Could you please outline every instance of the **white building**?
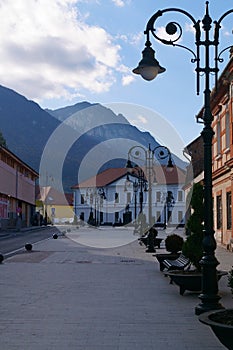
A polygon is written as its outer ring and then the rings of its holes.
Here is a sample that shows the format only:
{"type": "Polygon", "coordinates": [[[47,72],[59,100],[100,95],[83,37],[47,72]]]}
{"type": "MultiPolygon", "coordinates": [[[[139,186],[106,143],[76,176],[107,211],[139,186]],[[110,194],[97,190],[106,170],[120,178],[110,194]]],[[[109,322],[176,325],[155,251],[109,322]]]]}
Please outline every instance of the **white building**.
{"type": "Polygon", "coordinates": [[[74,212],[78,219],[94,225],[109,225],[134,224],[141,212],[146,215],[146,220],[149,224],[149,208],[151,208],[152,222],[159,226],[169,225],[172,226],[184,225],[185,213],[185,198],[183,188],[185,181],[185,172],[178,167],[174,167],[172,171],[168,171],[166,166],[157,165],[153,167],[153,173],[156,177],[156,181],[151,181],[151,206],[150,203],[150,187],[144,172],[141,170],[141,176],[136,169],[130,174],[126,168],[116,168],[108,169],[87,180],[72,187],[74,194],[74,212]]]}

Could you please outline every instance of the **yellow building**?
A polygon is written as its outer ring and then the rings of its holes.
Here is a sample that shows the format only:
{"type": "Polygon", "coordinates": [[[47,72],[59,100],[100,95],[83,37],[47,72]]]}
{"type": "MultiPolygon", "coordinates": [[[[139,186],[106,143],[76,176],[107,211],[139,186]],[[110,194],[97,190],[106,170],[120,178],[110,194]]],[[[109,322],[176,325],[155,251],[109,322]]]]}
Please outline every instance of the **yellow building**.
{"type": "Polygon", "coordinates": [[[38,195],[37,196],[37,212],[43,215],[44,220],[48,223],[57,224],[64,224],[72,223],[74,219],[73,206],[73,194],[68,193],[64,194],[64,193],[58,191],[50,186],[45,187],[41,187],[38,195]]]}

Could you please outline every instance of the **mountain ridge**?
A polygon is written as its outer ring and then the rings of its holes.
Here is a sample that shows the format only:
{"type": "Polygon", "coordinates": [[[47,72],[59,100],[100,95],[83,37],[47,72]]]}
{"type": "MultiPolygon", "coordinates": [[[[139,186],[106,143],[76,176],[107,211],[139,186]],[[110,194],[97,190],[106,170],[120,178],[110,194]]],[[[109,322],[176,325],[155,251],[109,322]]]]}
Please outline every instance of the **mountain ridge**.
{"type": "MultiPolygon", "coordinates": [[[[42,109],[39,104],[8,88],[0,85],[0,116],[1,124],[0,129],[6,141],[8,148],[26,163],[38,172],[40,168],[41,157],[50,140],[64,123],[69,136],[69,130],[76,135],[74,141],[70,146],[65,158],[64,164],[62,164],[62,178],[64,190],[69,192],[71,187],[78,182],[78,174],[81,166],[85,165],[86,169],[83,173],[83,177],[91,177],[97,172],[104,170],[108,167],[120,167],[124,166],[127,158],[127,152],[133,144],[140,144],[148,147],[149,143],[153,147],[160,144],[147,132],[142,132],[136,127],[130,124],[126,118],[120,114],[116,115],[111,109],[105,107],[98,103],[92,104],[86,101],[81,102],[54,110],[46,109],[42,109]]],[[[58,146],[49,157],[59,159],[59,153],[62,149],[63,142],[67,141],[68,135],[64,141],[61,136],[56,141],[58,146]]],[[[180,166],[184,168],[184,162],[181,160],[180,166]]],[[[57,174],[48,174],[55,178],[57,174]]]]}

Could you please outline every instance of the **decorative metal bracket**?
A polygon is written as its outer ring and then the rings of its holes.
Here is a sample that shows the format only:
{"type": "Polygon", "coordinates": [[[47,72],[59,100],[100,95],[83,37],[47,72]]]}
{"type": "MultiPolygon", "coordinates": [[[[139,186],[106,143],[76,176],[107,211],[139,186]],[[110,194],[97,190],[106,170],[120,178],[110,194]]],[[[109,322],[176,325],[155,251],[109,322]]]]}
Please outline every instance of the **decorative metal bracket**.
{"type": "Polygon", "coordinates": [[[215,77],[215,86],[217,90],[218,74],[219,70],[218,63],[221,63],[225,60],[220,56],[227,50],[231,48],[231,46],[226,47],[218,54],[219,38],[219,33],[221,28],[221,24],[227,15],[233,13],[233,9],[230,10],[223,14],[219,20],[214,22],[214,35],[213,40],[210,40],[210,33],[212,20],[209,14],[209,3],[207,0],[205,14],[202,20],[197,20],[185,10],[177,8],[169,8],[157,11],[149,20],[144,33],[146,36],[146,43],[150,45],[150,32],[154,38],[164,44],[179,47],[185,49],[190,52],[193,56],[191,60],[192,63],[196,63],[196,92],[198,96],[200,92],[200,77],[201,73],[208,74],[213,73],[215,77]],[[183,35],[183,31],[181,25],[174,21],[168,23],[165,27],[166,33],[171,36],[177,35],[174,39],[167,40],[157,35],[155,27],[155,22],[167,12],[177,12],[183,14],[191,20],[195,33],[196,54],[193,50],[186,46],[179,44],[179,41],[183,35]],[[200,51],[201,47],[205,47],[206,57],[205,67],[201,67],[200,51]],[[209,64],[210,61],[209,50],[210,46],[214,47],[214,64],[211,68],[209,64]],[[205,40],[202,40],[201,35],[201,31],[200,24],[202,23],[205,34],[205,40]]]}

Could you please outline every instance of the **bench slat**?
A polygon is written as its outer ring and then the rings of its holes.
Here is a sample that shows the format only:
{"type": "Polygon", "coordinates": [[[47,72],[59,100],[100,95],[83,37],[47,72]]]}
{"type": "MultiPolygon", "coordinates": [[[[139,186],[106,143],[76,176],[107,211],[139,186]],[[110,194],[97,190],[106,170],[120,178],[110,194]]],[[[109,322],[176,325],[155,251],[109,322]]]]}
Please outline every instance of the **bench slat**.
{"type": "Polygon", "coordinates": [[[171,260],[167,259],[163,261],[163,265],[168,269],[166,270],[175,269],[183,269],[188,265],[190,264],[190,260],[183,255],[182,253],[176,260],[171,260]]]}

